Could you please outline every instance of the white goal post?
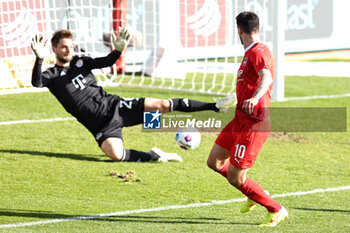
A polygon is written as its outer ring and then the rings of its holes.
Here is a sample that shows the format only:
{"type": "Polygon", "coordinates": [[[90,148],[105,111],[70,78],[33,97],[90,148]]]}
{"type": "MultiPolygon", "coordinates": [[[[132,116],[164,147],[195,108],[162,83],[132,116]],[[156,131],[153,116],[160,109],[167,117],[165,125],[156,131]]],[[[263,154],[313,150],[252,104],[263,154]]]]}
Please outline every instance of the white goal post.
{"type": "MultiPolygon", "coordinates": [[[[117,69],[107,69],[94,71],[101,79],[102,85],[120,85],[146,87],[219,94],[224,95],[234,91],[236,74],[244,51],[236,32],[235,17],[238,13],[244,10],[252,10],[259,14],[261,25],[261,39],[271,47],[275,54],[278,62],[283,61],[283,24],[280,19],[285,9],[280,7],[285,0],[145,0],[66,0],[62,1],[46,0],[0,0],[0,68],[2,72],[0,79],[0,93],[31,91],[36,89],[31,87],[30,81],[34,58],[30,46],[31,37],[35,34],[40,34],[49,38],[56,29],[67,28],[73,31],[77,47],[77,52],[86,53],[94,57],[103,56],[110,52],[109,37],[112,29],[116,30],[118,25],[128,25],[132,31],[133,39],[117,69]]],[[[273,92],[279,100],[283,100],[283,84],[273,92]]],[[[45,67],[54,64],[54,57],[50,56],[45,61],[45,67]]],[[[276,79],[283,79],[282,70],[278,70],[276,79]]]]}

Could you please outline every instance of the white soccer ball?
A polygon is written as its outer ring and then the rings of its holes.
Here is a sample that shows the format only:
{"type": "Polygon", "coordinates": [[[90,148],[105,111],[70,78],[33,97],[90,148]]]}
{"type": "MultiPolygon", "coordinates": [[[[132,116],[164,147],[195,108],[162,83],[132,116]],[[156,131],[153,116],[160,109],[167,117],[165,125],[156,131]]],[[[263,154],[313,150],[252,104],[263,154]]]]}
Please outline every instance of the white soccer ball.
{"type": "Polygon", "coordinates": [[[179,147],[185,150],[192,149],[196,149],[194,148],[198,147],[201,141],[201,136],[199,131],[195,128],[179,128],[177,132],[176,131],[175,140],[176,142],[179,147]]]}

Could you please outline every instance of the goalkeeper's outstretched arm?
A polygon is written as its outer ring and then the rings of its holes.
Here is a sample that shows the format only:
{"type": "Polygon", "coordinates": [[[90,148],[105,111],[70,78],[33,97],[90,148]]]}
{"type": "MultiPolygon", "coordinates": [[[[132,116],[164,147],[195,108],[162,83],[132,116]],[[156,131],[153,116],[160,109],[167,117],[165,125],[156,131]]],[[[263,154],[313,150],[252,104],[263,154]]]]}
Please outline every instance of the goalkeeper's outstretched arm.
{"type": "Polygon", "coordinates": [[[43,87],[42,78],[42,63],[46,54],[47,50],[46,46],[47,42],[43,37],[38,38],[40,37],[37,34],[36,36],[32,38],[31,47],[36,57],[35,65],[34,66],[32,76],[32,80],[31,82],[34,87],[43,87]]]}
{"type": "Polygon", "coordinates": [[[104,57],[100,57],[92,59],[89,64],[88,64],[91,69],[98,69],[112,66],[119,58],[121,54],[119,51],[115,50],[114,50],[106,56],[104,57]]]}
{"type": "Polygon", "coordinates": [[[123,28],[119,27],[118,30],[117,37],[113,32],[111,35],[111,40],[112,46],[114,49],[112,52],[105,57],[101,57],[97,58],[91,60],[90,67],[91,69],[102,68],[111,66],[118,60],[121,55],[123,51],[128,45],[131,39],[131,34],[128,28],[126,27],[123,28]]]}
{"type": "Polygon", "coordinates": [[[32,74],[32,78],[31,82],[34,87],[43,87],[42,78],[42,65],[43,59],[41,58],[36,58],[36,59],[33,70],[32,74]]]}

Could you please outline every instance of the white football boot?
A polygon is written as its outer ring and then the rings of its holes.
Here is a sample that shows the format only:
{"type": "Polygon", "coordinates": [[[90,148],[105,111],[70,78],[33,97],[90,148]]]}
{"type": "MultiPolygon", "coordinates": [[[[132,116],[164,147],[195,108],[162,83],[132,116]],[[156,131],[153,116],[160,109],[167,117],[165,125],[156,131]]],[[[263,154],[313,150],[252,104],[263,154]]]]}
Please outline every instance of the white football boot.
{"type": "Polygon", "coordinates": [[[236,94],[234,93],[232,93],[217,101],[215,106],[219,109],[219,112],[227,112],[228,108],[229,107],[235,105],[237,102],[236,94]]]}
{"type": "Polygon", "coordinates": [[[152,148],[150,151],[150,153],[155,157],[159,156],[157,161],[162,162],[181,162],[184,160],[178,154],[174,153],[167,153],[156,147],[152,148]]]}

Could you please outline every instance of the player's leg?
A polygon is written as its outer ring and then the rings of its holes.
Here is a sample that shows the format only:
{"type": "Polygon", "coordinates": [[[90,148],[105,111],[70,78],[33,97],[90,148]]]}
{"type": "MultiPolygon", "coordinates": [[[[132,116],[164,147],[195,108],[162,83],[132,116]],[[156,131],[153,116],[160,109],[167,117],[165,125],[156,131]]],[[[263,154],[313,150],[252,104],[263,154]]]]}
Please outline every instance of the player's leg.
{"type": "Polygon", "coordinates": [[[145,98],[144,103],[144,111],[155,111],[159,110],[161,113],[165,113],[169,112],[170,108],[170,101],[165,99],[146,98],[145,98]]]}
{"type": "MultiPolygon", "coordinates": [[[[268,195],[268,194],[261,186],[261,185],[247,177],[248,170],[253,166],[258,154],[262,147],[268,136],[268,132],[246,132],[235,133],[237,135],[235,143],[231,152],[230,165],[228,169],[227,176],[229,183],[235,187],[248,197],[248,201],[242,205],[241,212],[247,212],[253,208],[256,202],[257,203],[265,207],[269,211],[267,219],[270,219],[265,223],[269,226],[274,226],[288,216],[288,212],[284,208],[268,195]]],[[[237,122],[241,124],[245,122],[237,122]]]]}
{"type": "Polygon", "coordinates": [[[182,162],[182,158],[174,153],[166,153],[155,147],[148,152],[139,151],[130,149],[124,149],[123,145],[123,141],[121,138],[111,137],[103,141],[101,148],[104,153],[113,160],[117,161],[136,162],[147,162],[151,161],[168,162],[173,161],[178,162],[182,162]]]}
{"type": "Polygon", "coordinates": [[[255,208],[257,203],[263,206],[270,212],[278,212],[282,207],[270,197],[267,191],[264,190],[259,184],[247,177],[247,174],[250,168],[238,168],[230,164],[228,171],[228,179],[229,183],[235,187],[248,197],[247,201],[241,206],[241,212],[244,213],[248,212],[255,208]]]}
{"type": "MultiPolygon", "coordinates": [[[[143,123],[143,113],[145,110],[147,99],[143,98],[139,98],[127,99],[122,98],[120,101],[118,114],[122,121],[122,126],[127,127],[137,125],[143,123]]],[[[150,161],[171,162],[169,161],[179,162],[183,161],[181,157],[175,153],[167,153],[158,148],[154,147],[148,152],[143,152],[134,150],[130,150],[126,149],[121,160],[124,161],[141,161],[143,162],[150,161]]],[[[162,109],[166,108],[166,103],[158,103],[157,107],[162,109]]]]}
{"type": "Polygon", "coordinates": [[[124,149],[121,125],[119,115],[115,114],[109,122],[105,126],[98,130],[98,133],[95,134],[95,139],[103,152],[110,158],[115,161],[144,161],[144,162],[148,161],[155,160],[151,155],[147,153],[129,150],[124,149]]]}
{"type": "Polygon", "coordinates": [[[145,111],[155,111],[159,110],[162,113],[166,113],[174,111],[189,112],[208,110],[219,111],[219,110],[215,105],[215,103],[210,103],[199,101],[188,99],[161,99],[149,98],[145,98],[145,111]]]}
{"type": "Polygon", "coordinates": [[[101,147],[102,151],[110,158],[113,160],[118,161],[119,161],[122,159],[124,151],[123,142],[123,141],[121,138],[111,137],[106,139],[102,142],[101,147]]]}
{"type": "Polygon", "coordinates": [[[207,166],[216,172],[227,178],[227,173],[230,162],[229,160],[231,155],[231,149],[233,145],[234,140],[232,132],[232,128],[234,125],[235,119],[234,119],[226,125],[220,133],[215,142],[212,148],[208,158],[207,161],[207,166]]]}
{"type": "Polygon", "coordinates": [[[247,177],[247,173],[249,169],[244,169],[235,167],[231,164],[228,170],[228,180],[230,184],[234,186],[244,194],[248,197],[247,205],[251,204],[254,206],[247,206],[248,210],[254,208],[256,202],[257,203],[265,207],[268,211],[265,222],[259,226],[274,227],[281,221],[288,217],[288,213],[286,209],[280,205],[266,193],[266,191],[256,182],[247,177]]]}
{"type": "Polygon", "coordinates": [[[239,189],[240,186],[243,185],[243,184],[247,178],[247,173],[249,170],[249,168],[243,169],[235,167],[234,167],[231,163],[228,168],[227,174],[227,178],[230,184],[239,189]]]}
{"type": "Polygon", "coordinates": [[[124,150],[123,141],[121,138],[113,137],[109,137],[102,142],[101,147],[102,151],[109,157],[113,160],[118,161],[139,162],[158,161],[159,157],[159,156],[153,153],[149,152],[144,152],[135,150],[125,149],[124,150]]]}
{"type": "Polygon", "coordinates": [[[172,111],[189,112],[202,111],[206,110],[219,111],[219,108],[216,107],[216,103],[211,103],[200,101],[184,98],[174,98],[172,99],[168,99],[169,103],[170,103],[169,110],[171,113],[172,111]]]}
{"type": "MultiPolygon", "coordinates": [[[[257,183],[247,177],[248,170],[252,167],[256,160],[258,153],[262,147],[268,135],[264,133],[250,132],[240,132],[236,134],[236,138],[235,143],[231,151],[231,156],[230,161],[231,165],[229,166],[227,176],[229,183],[238,189],[251,200],[262,205],[270,212],[278,212],[281,208],[281,206],[265,193],[264,189],[257,183]]],[[[239,123],[244,123],[242,122],[236,122],[239,123]]]]}
{"type": "Polygon", "coordinates": [[[207,166],[211,169],[218,173],[227,178],[227,173],[229,165],[230,164],[229,159],[231,154],[230,151],[220,146],[215,143],[212,148],[208,158],[207,161],[207,166]]]}
{"type": "Polygon", "coordinates": [[[232,94],[215,103],[211,103],[200,101],[184,98],[161,99],[149,98],[145,98],[145,111],[154,111],[158,110],[163,113],[172,112],[172,111],[191,112],[209,110],[215,111],[217,112],[225,108],[225,109],[229,106],[235,104],[236,99],[234,95],[232,94]]]}

